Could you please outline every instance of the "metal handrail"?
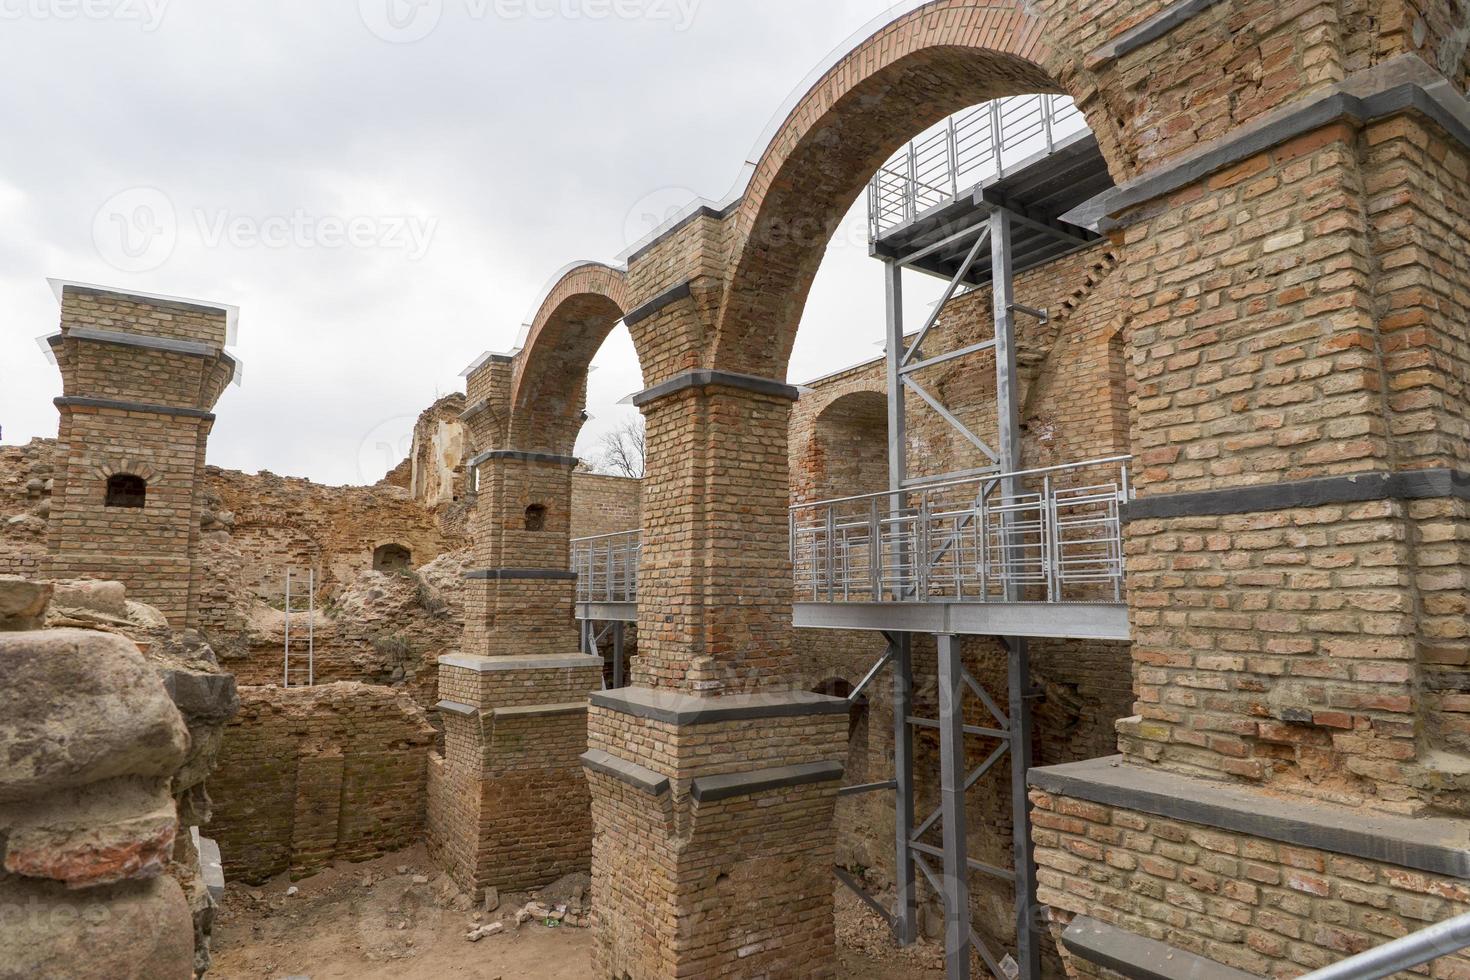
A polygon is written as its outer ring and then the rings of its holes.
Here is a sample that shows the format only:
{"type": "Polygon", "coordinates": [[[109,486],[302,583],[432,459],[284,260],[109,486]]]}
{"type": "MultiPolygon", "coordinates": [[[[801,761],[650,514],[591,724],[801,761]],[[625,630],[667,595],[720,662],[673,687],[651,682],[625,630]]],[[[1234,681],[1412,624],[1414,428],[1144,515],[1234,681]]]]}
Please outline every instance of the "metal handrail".
{"type": "Polygon", "coordinates": [[[576,539],[571,542],[572,569],[577,575],[577,602],[582,603],[620,603],[637,601],[638,570],[641,553],[641,529],[576,539]]]}
{"type": "Polygon", "coordinates": [[[1086,124],[1071,98],[1055,95],[1029,95],[996,100],[966,109],[947,118],[938,128],[911,141],[880,168],[869,185],[869,239],[875,241],[889,231],[951,201],[986,178],[1005,175],[1007,165],[1039,152],[1053,153],[1059,137],[1084,128],[1086,124]]]}
{"type": "Polygon", "coordinates": [[[1121,506],[1133,496],[1127,469],[1132,456],[1118,456],[1092,461],[957,479],[895,492],[885,491],[795,505],[790,510],[790,554],[797,602],[927,602],[931,601],[1120,602],[1124,594],[1121,506]]]}
{"type": "Polygon", "coordinates": [[[1304,976],[1299,980],[1379,980],[1470,948],[1470,914],[1465,914],[1380,946],[1304,976]]]}

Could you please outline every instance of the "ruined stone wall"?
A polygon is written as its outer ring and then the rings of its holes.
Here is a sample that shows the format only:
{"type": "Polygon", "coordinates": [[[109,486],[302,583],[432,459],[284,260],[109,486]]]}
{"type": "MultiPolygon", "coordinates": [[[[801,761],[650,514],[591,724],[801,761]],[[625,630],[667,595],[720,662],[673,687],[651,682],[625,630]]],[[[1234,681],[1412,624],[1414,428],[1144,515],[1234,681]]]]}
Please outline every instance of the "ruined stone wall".
{"type": "Polygon", "coordinates": [[[571,535],[574,539],[639,529],[641,516],[640,497],[641,481],[631,478],[584,473],[573,473],[572,480],[571,535]]]}
{"type": "Polygon", "coordinates": [[[465,408],[465,395],[454,393],[440,399],[422,413],[415,426],[412,447],[408,460],[410,471],[408,486],[415,500],[425,507],[435,509],[461,501],[465,492],[465,462],[469,456],[468,433],[460,418],[465,408]]]}
{"type": "Polygon", "coordinates": [[[305,689],[245,688],[240,690],[241,710],[224,734],[218,770],[210,785],[216,802],[211,829],[220,845],[226,876],[256,883],[283,872],[305,877],[338,860],[363,861],[422,841],[428,753],[435,734],[422,710],[406,695],[379,687],[346,683],[305,689]]]}
{"type": "Polygon", "coordinates": [[[415,568],[464,545],[444,533],[433,513],[419,504],[407,490],[389,485],[366,487],[331,487],[265,472],[254,475],[208,467],[208,491],[221,511],[232,515],[231,540],[244,557],[240,581],[258,597],[279,604],[283,597],[285,569],[293,568],[293,590],[304,590],[307,570],[315,569],[318,589],[323,596],[373,567],[375,549],[395,543],[410,550],[415,568]]]}
{"type": "Polygon", "coordinates": [[[47,549],[47,534],[55,469],[56,440],[33,439],[25,446],[0,446],[0,575],[16,575],[34,578],[40,576],[47,549]]]}

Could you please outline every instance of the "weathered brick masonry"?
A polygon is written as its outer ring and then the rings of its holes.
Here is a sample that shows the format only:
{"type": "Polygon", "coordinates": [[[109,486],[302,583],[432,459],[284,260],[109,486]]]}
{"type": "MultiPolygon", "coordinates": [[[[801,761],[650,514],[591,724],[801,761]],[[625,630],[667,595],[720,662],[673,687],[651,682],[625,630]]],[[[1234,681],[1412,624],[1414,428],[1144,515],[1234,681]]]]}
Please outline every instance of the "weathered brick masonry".
{"type": "Polygon", "coordinates": [[[272,688],[240,688],[241,710],[226,732],[211,789],[216,800],[211,831],[220,844],[227,876],[255,883],[289,870],[294,878],[312,875],[338,860],[363,861],[410,846],[423,839],[428,752],[435,735],[422,710],[405,694],[374,686],[345,683],[287,690],[272,688]]]}
{"type": "Polygon", "coordinates": [[[228,308],[136,297],[67,283],[61,287],[61,332],[49,339],[63,377],[63,397],[57,399],[63,455],[55,477],[46,575],[55,578],[96,578],[122,581],[135,598],[161,609],[176,627],[197,625],[201,574],[196,562],[206,441],[214,419],[210,411],[234,375],[235,363],[223,349],[228,333],[228,308]],[[146,502],[118,503],[113,493],[120,481],[146,488],[146,502]]]}

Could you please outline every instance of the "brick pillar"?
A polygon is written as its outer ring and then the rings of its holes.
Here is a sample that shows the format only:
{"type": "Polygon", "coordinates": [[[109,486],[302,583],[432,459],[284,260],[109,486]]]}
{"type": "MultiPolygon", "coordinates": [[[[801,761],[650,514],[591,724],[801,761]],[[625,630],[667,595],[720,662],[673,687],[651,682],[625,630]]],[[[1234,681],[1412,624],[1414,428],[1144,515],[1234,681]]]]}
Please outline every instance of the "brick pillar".
{"type": "Polygon", "coordinates": [[[594,802],[593,889],[598,919],[597,972],[604,976],[834,976],[835,952],[832,912],[833,815],[847,750],[847,701],[790,689],[796,676],[790,638],[791,586],[787,539],[787,424],[795,391],[777,382],[695,371],[663,383],[635,398],[647,418],[649,468],[643,498],[644,531],[639,598],[639,654],[632,688],[592,695],[587,764],[594,802]]]}
{"type": "Polygon", "coordinates": [[[530,890],[589,867],[591,840],[588,788],[579,757],[586,747],[587,693],[601,686],[602,660],[583,656],[488,657],[451,655],[440,658],[439,706],[445,725],[445,754],[431,757],[426,837],[431,854],[465,890],[476,891],[487,886],[508,890],[530,890]]]}
{"type": "Polygon", "coordinates": [[[472,554],[462,652],[439,659],[439,707],[445,723],[445,753],[431,757],[427,829],[430,852],[465,889],[529,890],[590,866],[591,830],[587,782],[579,757],[586,747],[587,696],[602,684],[602,660],[579,655],[573,604],[575,583],[569,552],[572,457],[504,448],[512,431],[508,402],[513,360],[492,354],[469,372],[466,418],[477,452],[467,465],[474,481],[475,501],[470,514],[472,554]]]}
{"type": "MultiPolygon", "coordinates": [[[[1033,772],[1041,900],[1066,915],[1086,915],[1261,976],[1315,968],[1470,908],[1460,845],[1470,827],[1470,728],[1467,717],[1470,456],[1464,383],[1467,345],[1463,298],[1470,281],[1468,223],[1445,216],[1470,210],[1470,139],[1463,125],[1430,122],[1465,117],[1470,104],[1418,58],[1401,57],[1202,147],[1187,166],[1163,165],[1125,186],[1111,207],[1126,246],[1131,366],[1138,387],[1134,433],[1140,499],[1125,515],[1137,715],[1120,723],[1122,764],[1086,763],[1033,772]]],[[[1470,969],[1460,956],[1445,976],[1470,969]]]]}
{"type": "Polygon", "coordinates": [[[198,625],[201,573],[196,564],[205,456],[214,405],[234,375],[235,361],[224,352],[234,308],[124,294],[65,282],[60,287],[61,331],[49,339],[63,377],[63,396],[55,401],[60,413],[59,439],[64,453],[56,479],[46,573],[49,577],[109,579],[124,582],[132,598],[158,607],[176,628],[198,625]]]}
{"type": "Polygon", "coordinates": [[[486,656],[563,655],[578,650],[577,630],[574,618],[575,574],[570,571],[571,475],[578,461],[573,457],[493,449],[472,459],[479,487],[475,508],[474,567],[467,572],[476,600],[473,618],[467,616],[464,652],[486,656]]]}

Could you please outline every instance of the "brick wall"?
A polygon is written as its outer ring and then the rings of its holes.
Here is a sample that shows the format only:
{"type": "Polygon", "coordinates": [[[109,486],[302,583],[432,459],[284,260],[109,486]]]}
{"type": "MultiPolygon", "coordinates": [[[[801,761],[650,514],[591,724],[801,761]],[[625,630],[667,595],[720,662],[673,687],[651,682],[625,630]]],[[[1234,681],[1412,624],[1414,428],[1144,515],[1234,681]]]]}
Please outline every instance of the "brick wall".
{"type": "Polygon", "coordinates": [[[293,591],[303,597],[307,570],[315,570],[318,588],[324,596],[373,567],[374,550],[383,545],[399,544],[411,551],[413,567],[425,565],[449,551],[464,547],[465,541],[446,535],[431,510],[419,504],[408,490],[394,486],[333,487],[265,472],[254,475],[207,467],[207,490],[219,509],[234,514],[230,541],[245,557],[240,580],[254,595],[278,603],[283,597],[286,568],[293,569],[293,591]]]}
{"type": "Polygon", "coordinates": [[[435,735],[422,710],[405,695],[378,687],[346,683],[304,689],[240,688],[241,710],[225,731],[216,772],[210,777],[215,809],[209,832],[220,844],[227,877],[255,883],[289,870],[294,878],[311,875],[337,860],[362,861],[413,845],[423,838],[428,752],[435,735]]]}
{"type": "Polygon", "coordinates": [[[638,529],[641,525],[640,481],[635,479],[577,472],[572,475],[571,538],[588,537],[638,529]]]}
{"type": "MultiPolygon", "coordinates": [[[[1470,888],[1464,881],[1306,847],[1299,847],[1118,807],[1110,807],[1032,791],[1040,902],[1063,912],[1062,919],[1082,913],[1260,976],[1298,976],[1470,910],[1470,888]]],[[[1470,956],[1462,953],[1436,962],[1433,975],[1447,979],[1470,976],[1470,956]]],[[[1085,963],[1073,961],[1086,977],[1099,975],[1085,963]]]]}

